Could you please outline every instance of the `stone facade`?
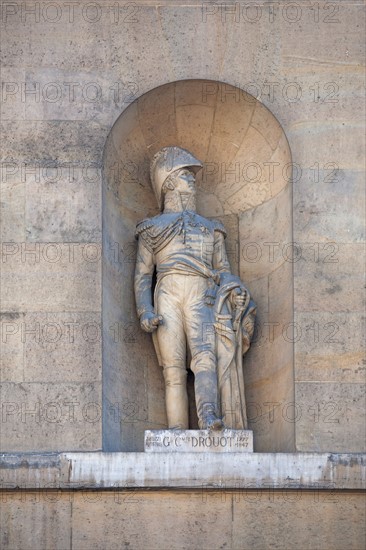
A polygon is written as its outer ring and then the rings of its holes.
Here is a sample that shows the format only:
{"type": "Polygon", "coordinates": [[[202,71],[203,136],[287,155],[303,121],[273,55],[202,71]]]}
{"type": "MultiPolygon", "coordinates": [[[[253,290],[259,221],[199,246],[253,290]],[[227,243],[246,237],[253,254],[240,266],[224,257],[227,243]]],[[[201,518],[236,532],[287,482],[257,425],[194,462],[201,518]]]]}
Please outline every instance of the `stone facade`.
{"type": "Polygon", "coordinates": [[[217,454],[168,454],[165,458],[159,453],[93,453],[38,454],[9,455],[0,459],[1,471],[0,480],[4,489],[2,496],[2,547],[14,549],[37,548],[99,548],[118,549],[126,547],[139,548],[240,548],[260,550],[270,548],[361,549],[364,536],[364,495],[356,490],[365,488],[365,463],[363,455],[356,454],[286,453],[236,453],[225,461],[217,454]]]}
{"type": "MultiPolygon", "coordinates": [[[[220,139],[206,160],[228,159],[223,171],[214,174],[218,184],[236,177],[232,172],[233,146],[246,137],[247,147],[240,166],[243,188],[222,211],[212,197],[203,206],[205,216],[224,216],[232,244],[239,233],[239,249],[233,246],[231,260],[259,302],[259,334],[246,363],[255,451],[365,452],[364,333],[364,99],[364,4],[357,0],[346,2],[213,2],[162,0],[111,2],[1,2],[2,95],[1,100],[1,400],[2,404],[1,451],[7,453],[67,451],[142,450],[144,428],[165,427],[164,410],[155,398],[163,388],[147,336],[140,334],[132,303],[103,326],[111,344],[102,364],[102,217],[102,193],[107,157],[102,155],[119,125],[132,134],[119,183],[134,171],[134,145],[140,138],[133,116],[133,101],[139,97],[146,145],[179,136],[197,154],[207,147],[208,134],[199,130],[209,126],[212,102],[222,93],[220,105],[234,104],[233,117],[218,118],[220,139]],[[208,88],[198,110],[186,92],[174,97],[151,92],[163,85],[193,79],[224,83],[220,89],[208,88]],[[256,114],[247,128],[241,127],[238,113],[252,109],[251,97],[258,99],[256,114]],[[250,171],[268,159],[273,163],[265,173],[272,187],[267,187],[250,171]],[[288,141],[292,165],[267,154],[276,142],[282,155],[288,141]],[[250,150],[254,132],[265,133],[268,147],[250,150]],[[261,116],[263,104],[279,123],[269,127],[261,116]],[[250,188],[261,198],[257,203],[244,204],[250,188]],[[164,103],[166,119],[153,121],[153,114],[164,103]],[[119,360],[129,384],[121,390],[119,360]],[[232,87],[249,93],[236,97],[232,87]],[[281,129],[284,135],[282,146],[277,140],[281,129]],[[159,103],[143,105],[146,98],[159,103]],[[102,434],[102,421],[110,430],[102,434]],[[157,136],[159,125],[166,133],[157,136]],[[236,207],[242,214],[232,217],[236,207]]],[[[314,503],[310,492],[297,501],[260,501],[257,507],[232,495],[223,503],[217,494],[208,508],[197,492],[141,493],[137,502],[114,504],[110,493],[104,492],[94,505],[77,492],[73,504],[66,492],[56,500],[31,501],[14,492],[6,512],[5,548],[69,548],[72,528],[73,548],[114,547],[115,540],[130,542],[133,547],[196,547],[213,546],[246,547],[361,548],[361,496],[343,490],[336,505],[326,497],[314,503]],[[143,538],[133,518],[140,513],[139,522],[156,516],[143,538]],[[159,524],[174,516],[175,526],[162,540],[159,524]],[[43,526],[37,531],[21,519],[25,514],[43,526]],[[181,512],[178,523],[172,511],[179,505],[181,512]]],[[[132,239],[109,241],[110,270],[104,270],[104,283],[112,287],[117,277],[130,277],[134,253],[132,239]]],[[[112,292],[103,299],[103,312],[112,311],[122,297],[112,292]]],[[[118,227],[118,199],[109,210],[109,228],[118,227]]],[[[139,212],[132,210],[122,218],[126,227],[131,228],[139,212]]]]}
{"type": "MultiPolygon", "coordinates": [[[[140,2],[119,6],[120,13],[104,4],[81,3],[72,9],[66,5],[6,3],[2,6],[3,95],[1,104],[2,144],[2,324],[3,336],[2,391],[8,410],[2,436],[2,450],[62,449],[100,449],[102,415],[101,354],[101,218],[102,152],[111,127],[131,101],[160,85],[184,79],[202,78],[234,84],[257,96],[281,123],[290,145],[294,167],[293,200],[294,234],[271,240],[265,235],[245,233],[246,246],[239,251],[244,278],[258,267],[254,253],[273,268],[269,286],[279,288],[285,272],[294,270],[294,334],[287,318],[277,326],[271,318],[265,322],[258,346],[269,347],[258,373],[267,366],[274,338],[285,346],[294,339],[295,356],[296,412],[287,396],[262,398],[253,405],[252,417],[271,429],[273,418],[296,418],[296,445],[299,450],[361,451],[363,418],[362,323],[363,178],[362,73],[363,6],[356,2],[331,6],[319,2],[315,11],[306,5],[260,4],[256,9],[230,1],[222,6],[191,1],[182,5],[178,2],[140,2]],[[48,418],[59,437],[41,440],[48,418]],[[43,415],[37,416],[37,406],[44,408],[43,415]]],[[[144,410],[131,394],[111,403],[112,415],[144,422],[144,410]]],[[[133,314],[112,328],[111,337],[132,342],[137,329],[133,314]]],[[[128,246],[118,252],[125,266],[134,253],[128,246]]],[[[260,280],[253,287],[253,294],[262,295],[260,280]]],[[[197,149],[205,144],[203,139],[197,139],[197,149]]],[[[179,112],[186,117],[184,101],[179,112]]],[[[261,373],[256,386],[265,383],[261,373]]]]}
{"type": "Polygon", "coordinates": [[[287,490],[261,494],[256,491],[252,492],[223,494],[216,491],[179,491],[173,490],[168,493],[155,493],[146,491],[128,492],[121,490],[92,492],[82,491],[74,493],[47,491],[47,497],[38,498],[36,493],[12,493],[2,518],[6,523],[2,542],[4,548],[18,548],[24,550],[39,548],[39,540],[45,541],[43,548],[62,550],[69,548],[118,550],[125,547],[140,548],[237,548],[238,540],[242,550],[282,547],[286,548],[361,549],[364,541],[364,534],[358,519],[363,512],[363,499],[361,494],[343,493],[333,492],[315,493],[315,500],[319,496],[321,502],[314,502],[314,491],[300,491],[294,495],[287,490]],[[25,516],[33,518],[38,530],[18,529],[25,516]],[[296,529],[289,522],[289,517],[297,519],[296,529]],[[159,509],[156,504],[159,495],[159,509]],[[319,526],[319,513],[322,519],[319,526]],[[315,532],[314,525],[320,528],[315,532]]]}

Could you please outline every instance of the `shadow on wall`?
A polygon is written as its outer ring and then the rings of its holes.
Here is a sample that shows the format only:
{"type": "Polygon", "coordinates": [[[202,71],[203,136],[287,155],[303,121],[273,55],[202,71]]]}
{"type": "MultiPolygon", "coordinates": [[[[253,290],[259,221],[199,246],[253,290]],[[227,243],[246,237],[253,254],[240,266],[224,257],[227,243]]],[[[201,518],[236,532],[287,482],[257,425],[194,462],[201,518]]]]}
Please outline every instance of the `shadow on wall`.
{"type": "Polygon", "coordinates": [[[250,290],[258,306],[258,320],[254,343],[245,360],[245,377],[248,411],[256,452],[291,451],[295,450],[293,414],[294,387],[292,330],[293,312],[293,280],[291,256],[292,222],[291,154],[283,129],[271,112],[252,96],[236,87],[221,82],[202,80],[185,80],[167,84],[154,89],[137,99],[120,116],[109,133],[104,153],[103,222],[103,451],[143,451],[143,433],[145,429],[158,429],[166,427],[163,376],[156,360],[151,337],[140,330],[135,310],[133,282],[136,247],[134,236],[136,222],[159,213],[149,178],[149,164],[154,155],[162,146],[177,145],[187,149],[204,162],[204,167],[197,180],[198,189],[197,206],[201,215],[222,220],[228,232],[227,247],[233,273],[239,274],[250,290]]]}

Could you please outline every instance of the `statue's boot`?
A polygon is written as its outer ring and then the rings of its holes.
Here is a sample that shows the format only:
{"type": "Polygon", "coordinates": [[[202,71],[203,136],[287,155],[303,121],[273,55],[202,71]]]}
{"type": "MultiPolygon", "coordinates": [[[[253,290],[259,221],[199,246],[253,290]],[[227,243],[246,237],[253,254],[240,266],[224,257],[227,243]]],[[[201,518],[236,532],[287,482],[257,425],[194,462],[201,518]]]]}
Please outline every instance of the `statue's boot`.
{"type": "Polygon", "coordinates": [[[224,424],[221,418],[218,417],[215,410],[215,405],[211,403],[205,403],[203,407],[202,425],[202,429],[215,430],[220,430],[224,429],[224,424]]]}
{"type": "Polygon", "coordinates": [[[188,408],[187,381],[187,372],[185,368],[175,367],[165,367],[163,372],[165,381],[165,389],[166,409],[169,429],[189,429],[188,408]]]}
{"type": "Polygon", "coordinates": [[[216,370],[216,360],[215,355],[211,352],[206,350],[199,353],[192,359],[191,368],[195,375],[195,394],[198,420],[200,429],[208,429],[219,430],[224,428],[223,420],[219,417],[218,394],[218,386],[216,370]]]}

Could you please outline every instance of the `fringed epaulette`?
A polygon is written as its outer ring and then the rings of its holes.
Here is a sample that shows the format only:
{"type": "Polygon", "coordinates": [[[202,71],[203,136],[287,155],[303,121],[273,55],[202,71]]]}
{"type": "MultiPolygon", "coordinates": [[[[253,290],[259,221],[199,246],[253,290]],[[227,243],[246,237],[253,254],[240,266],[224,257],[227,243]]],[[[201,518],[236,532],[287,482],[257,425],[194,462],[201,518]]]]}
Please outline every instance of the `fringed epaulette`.
{"type": "Polygon", "coordinates": [[[227,233],[224,226],[220,221],[216,220],[211,220],[212,222],[214,231],[218,231],[222,233],[226,239],[227,233]]]}
{"type": "Polygon", "coordinates": [[[152,253],[154,252],[154,242],[155,224],[153,218],[145,219],[138,223],[136,227],[135,238],[141,238],[144,243],[147,249],[152,253]]]}
{"type": "Polygon", "coordinates": [[[163,248],[172,240],[174,236],[181,232],[183,223],[181,217],[182,216],[174,216],[168,224],[164,219],[162,215],[152,218],[143,220],[137,224],[135,236],[142,239],[145,246],[151,253],[158,253],[163,248]]]}

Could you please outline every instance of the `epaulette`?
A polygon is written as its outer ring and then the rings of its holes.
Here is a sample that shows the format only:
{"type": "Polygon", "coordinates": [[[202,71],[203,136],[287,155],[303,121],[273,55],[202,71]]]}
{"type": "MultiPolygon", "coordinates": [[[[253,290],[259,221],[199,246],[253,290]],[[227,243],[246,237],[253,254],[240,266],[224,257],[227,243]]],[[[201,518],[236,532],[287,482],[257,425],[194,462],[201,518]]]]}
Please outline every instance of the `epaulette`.
{"type": "Polygon", "coordinates": [[[220,221],[216,220],[211,220],[212,222],[214,231],[218,231],[222,233],[226,239],[227,233],[224,226],[220,221]]]}

